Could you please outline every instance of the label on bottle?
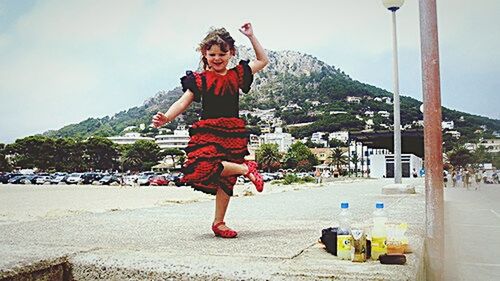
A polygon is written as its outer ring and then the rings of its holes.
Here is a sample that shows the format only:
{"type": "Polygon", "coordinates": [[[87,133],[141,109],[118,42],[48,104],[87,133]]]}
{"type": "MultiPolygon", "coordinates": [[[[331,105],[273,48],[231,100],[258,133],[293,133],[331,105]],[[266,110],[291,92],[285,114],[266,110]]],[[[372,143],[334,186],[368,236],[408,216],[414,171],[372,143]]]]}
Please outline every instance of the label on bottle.
{"type": "Polygon", "coordinates": [[[343,252],[348,251],[350,255],[351,247],[351,235],[338,235],[337,238],[337,251],[339,252],[343,252]]]}
{"type": "Polygon", "coordinates": [[[375,253],[386,253],[387,249],[386,248],[386,237],[372,237],[371,242],[372,255],[375,251],[375,253]]]}

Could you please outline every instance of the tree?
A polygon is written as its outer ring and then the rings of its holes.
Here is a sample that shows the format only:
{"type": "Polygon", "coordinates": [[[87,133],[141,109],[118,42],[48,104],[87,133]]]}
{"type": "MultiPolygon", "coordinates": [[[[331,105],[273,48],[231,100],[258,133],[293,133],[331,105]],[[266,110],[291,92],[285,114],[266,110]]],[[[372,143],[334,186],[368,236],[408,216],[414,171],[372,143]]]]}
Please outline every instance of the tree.
{"type": "Polygon", "coordinates": [[[123,168],[126,170],[142,171],[151,170],[152,166],[156,165],[163,157],[159,146],[155,142],[151,141],[142,140],[138,140],[127,150],[123,156],[123,168]]]}
{"type": "Polygon", "coordinates": [[[182,154],[184,155],[179,156],[177,159],[177,165],[181,166],[182,167],[187,158],[186,155],[182,154]]]}
{"type": "Polygon", "coordinates": [[[5,153],[5,144],[0,144],[0,172],[9,171],[13,170],[9,162],[7,161],[5,153]]]}
{"type": "Polygon", "coordinates": [[[55,149],[53,157],[53,161],[50,166],[52,170],[53,169],[60,171],[84,171],[92,168],[88,160],[85,156],[85,151],[86,147],[84,142],[80,141],[70,138],[59,138],[54,141],[55,145],[55,149]]]}
{"type": "Polygon", "coordinates": [[[119,155],[118,150],[115,144],[110,140],[106,138],[102,137],[91,137],[85,142],[84,147],[85,147],[84,156],[89,166],[101,170],[109,170],[118,168],[118,161],[119,155]]]}
{"type": "Polygon", "coordinates": [[[329,159],[331,159],[331,163],[335,165],[339,174],[341,171],[341,165],[343,165],[348,164],[348,160],[347,156],[344,155],[343,151],[339,148],[335,148],[331,156],[329,156],[329,159]]]}
{"type": "Polygon", "coordinates": [[[303,161],[300,166],[303,169],[312,169],[313,166],[318,165],[319,161],[318,159],[311,151],[306,145],[301,142],[295,142],[290,148],[285,156],[285,163],[288,168],[298,168],[298,163],[303,160],[308,160],[309,164],[305,166],[303,161]]]}
{"type": "Polygon", "coordinates": [[[13,159],[14,165],[24,168],[37,168],[41,170],[47,170],[51,165],[55,151],[54,140],[47,137],[36,135],[38,136],[30,136],[22,139],[18,139],[12,144],[7,145],[6,150],[8,154],[14,155],[13,159]]]}
{"type": "Polygon", "coordinates": [[[475,160],[471,152],[464,147],[458,147],[448,153],[448,159],[451,164],[455,167],[464,167],[469,164],[474,164],[475,160]]]}
{"type": "Polygon", "coordinates": [[[280,160],[282,156],[278,149],[278,145],[276,144],[262,144],[256,152],[256,159],[263,169],[267,169],[269,173],[273,167],[279,167],[279,165],[275,165],[280,163],[280,160]]]}
{"type": "Polygon", "coordinates": [[[346,146],[346,143],[334,138],[334,139],[329,140],[328,142],[328,146],[331,148],[341,147],[346,146]]]}
{"type": "Polygon", "coordinates": [[[474,152],[473,154],[474,162],[477,163],[486,163],[491,162],[492,158],[492,154],[488,153],[486,148],[483,146],[478,146],[474,152]]]}

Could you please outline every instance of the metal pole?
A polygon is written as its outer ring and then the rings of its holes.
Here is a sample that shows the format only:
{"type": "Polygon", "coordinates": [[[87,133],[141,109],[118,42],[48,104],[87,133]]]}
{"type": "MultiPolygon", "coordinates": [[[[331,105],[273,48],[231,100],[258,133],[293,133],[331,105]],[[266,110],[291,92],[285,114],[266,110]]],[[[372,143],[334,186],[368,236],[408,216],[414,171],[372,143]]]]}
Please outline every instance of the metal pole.
{"type": "Polygon", "coordinates": [[[393,67],[394,95],[393,99],[394,109],[394,159],[395,163],[394,168],[394,179],[396,184],[402,184],[402,175],[401,152],[401,140],[400,117],[400,109],[399,86],[398,59],[397,41],[396,22],[396,10],[392,11],[393,33],[393,67]]]}
{"type": "Polygon", "coordinates": [[[425,246],[426,274],[427,280],[443,280],[444,262],[444,240],[443,179],[442,136],[441,123],[442,119],[441,110],[440,87],[439,59],[438,38],[436,4],[436,0],[420,0],[419,6],[420,14],[421,45],[424,112],[424,135],[425,157],[425,168],[426,172],[425,179],[426,201],[426,235],[425,246]]]}

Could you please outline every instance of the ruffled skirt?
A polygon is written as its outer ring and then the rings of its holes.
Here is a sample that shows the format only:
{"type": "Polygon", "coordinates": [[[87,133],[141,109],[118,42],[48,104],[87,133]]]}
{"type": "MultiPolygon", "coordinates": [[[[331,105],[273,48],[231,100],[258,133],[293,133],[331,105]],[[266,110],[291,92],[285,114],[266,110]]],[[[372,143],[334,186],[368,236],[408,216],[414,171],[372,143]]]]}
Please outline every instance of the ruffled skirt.
{"type": "Polygon", "coordinates": [[[237,180],[237,176],[232,176],[222,177],[221,173],[224,167],[221,162],[225,161],[237,163],[243,163],[245,156],[249,154],[247,147],[249,135],[245,127],[245,121],[239,118],[218,118],[214,119],[206,119],[195,122],[190,129],[190,140],[186,149],[187,159],[183,167],[182,171],[184,175],[181,181],[189,185],[196,190],[215,195],[219,187],[229,196],[233,196],[233,188],[237,180]]]}

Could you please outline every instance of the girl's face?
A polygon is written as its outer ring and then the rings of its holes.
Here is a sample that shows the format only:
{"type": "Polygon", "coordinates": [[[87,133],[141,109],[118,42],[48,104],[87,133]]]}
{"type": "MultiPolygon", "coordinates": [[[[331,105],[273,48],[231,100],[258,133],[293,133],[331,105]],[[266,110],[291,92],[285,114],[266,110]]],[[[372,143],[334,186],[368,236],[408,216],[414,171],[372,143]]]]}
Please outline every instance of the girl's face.
{"type": "Polygon", "coordinates": [[[225,52],[220,49],[220,46],[216,45],[212,45],[210,48],[205,51],[204,56],[207,59],[208,65],[212,71],[213,71],[220,74],[225,74],[227,69],[227,66],[232,56],[233,55],[231,51],[229,51],[225,52]]]}

